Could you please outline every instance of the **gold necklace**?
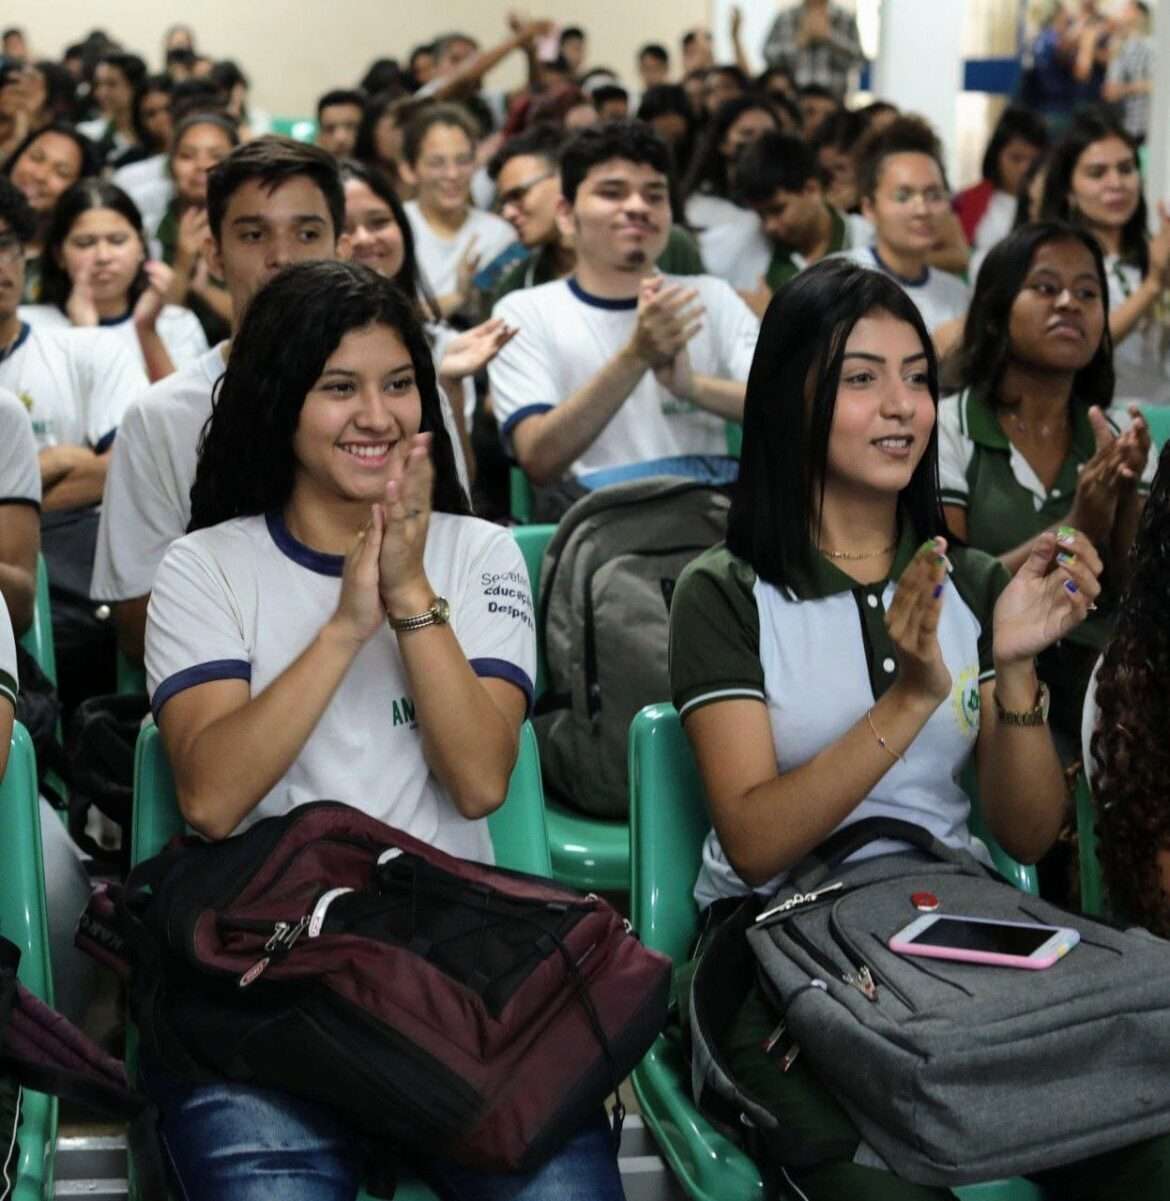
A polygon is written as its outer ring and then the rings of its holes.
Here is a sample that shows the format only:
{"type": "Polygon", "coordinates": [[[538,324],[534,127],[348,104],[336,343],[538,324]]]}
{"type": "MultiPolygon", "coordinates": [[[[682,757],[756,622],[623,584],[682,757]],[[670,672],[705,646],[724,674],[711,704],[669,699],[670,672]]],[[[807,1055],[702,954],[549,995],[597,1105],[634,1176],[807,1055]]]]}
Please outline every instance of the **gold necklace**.
{"type": "Polygon", "coordinates": [[[839,551],[832,551],[821,548],[822,553],[827,557],[834,560],[853,561],[861,561],[892,553],[896,548],[897,542],[884,548],[862,553],[839,551]]]}

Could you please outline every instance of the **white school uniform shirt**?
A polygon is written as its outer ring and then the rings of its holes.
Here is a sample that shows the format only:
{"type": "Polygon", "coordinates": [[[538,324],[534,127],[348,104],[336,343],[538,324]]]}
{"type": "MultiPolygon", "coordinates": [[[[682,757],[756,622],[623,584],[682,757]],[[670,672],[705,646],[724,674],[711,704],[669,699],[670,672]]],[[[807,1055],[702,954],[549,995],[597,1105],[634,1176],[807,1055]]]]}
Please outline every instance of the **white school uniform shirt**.
{"type": "Polygon", "coordinates": [[[147,232],[151,256],[156,259],[161,258],[161,246],[155,234],[175,194],[174,183],[168,169],[168,155],[158,154],[146,159],[117,169],[113,175],[113,182],[127,192],[135,202],[142,216],[143,227],[147,232]]]}
{"type": "MultiPolygon", "coordinates": [[[[554,409],[592,379],[628,341],[636,323],[636,298],[614,300],[591,296],[571,277],[507,294],[494,307],[492,316],[501,317],[520,331],[487,366],[494,408],[502,436],[508,444],[517,425],[527,418],[554,409]]],[[[673,396],[648,370],[597,438],[571,466],[571,475],[581,476],[604,469],[680,455],[718,455],[726,453],[726,425],[723,418],[673,396]]],[[[704,311],[702,328],[687,346],[694,374],[746,382],[759,333],[759,321],[732,288],[722,280],[705,276],[665,277],[697,291],[704,311]]]]}
{"type": "MultiPolygon", "coordinates": [[[[146,636],[147,685],[156,717],[177,693],[214,679],[249,680],[252,697],[266,689],[307,647],[339,602],[343,557],[312,550],[292,537],[279,514],[234,519],[186,536],[170,547],[153,585],[146,636]]],[[[264,817],[281,815],[306,802],[326,798],[346,802],[449,853],[492,863],[487,821],[464,819],[427,764],[412,691],[394,633],[384,622],[358,654],[292,766],[237,828],[242,830],[264,817]]],[[[476,675],[513,683],[532,702],[536,652],[532,602],[524,560],[508,531],[475,518],[436,513],[430,519],[423,564],[433,589],[450,602],[452,630],[476,675]]]]}
{"type": "Polygon", "coordinates": [[[756,288],[769,269],[774,246],[764,233],[758,215],[752,210],[738,206],[728,200],[713,195],[696,193],[686,203],[686,222],[695,232],[703,262],[710,272],[737,289],[749,290],[756,288]]]}
{"type": "MultiPolygon", "coordinates": [[[[179,369],[194,361],[208,350],[207,338],[195,314],[184,306],[168,305],[163,306],[156,323],[156,330],[175,368],[179,369]]],[[[43,304],[19,307],[19,316],[35,329],[58,330],[74,329],[69,317],[56,306],[43,304]]],[[[146,362],[131,312],[116,320],[101,323],[97,328],[120,341],[137,359],[145,374],[146,362]]]]}
{"type": "Polygon", "coordinates": [[[422,214],[417,201],[411,200],[404,205],[414,236],[417,261],[427,283],[436,297],[452,293],[456,289],[458,265],[472,238],[476,238],[475,252],[481,265],[489,263],[517,238],[511,224],[494,215],[471,207],[459,232],[451,239],[442,238],[434,232],[422,214]]]}
{"type": "MultiPolygon", "coordinates": [[[[210,349],[191,364],[149,387],[125,413],[107,472],[91,585],[91,597],[111,602],[128,600],[149,594],[156,573],[170,545],[186,533],[191,514],[190,493],[196,474],[200,436],[211,414],[213,389],[224,371],[228,342],[210,349]]],[[[462,483],[467,486],[466,468],[446,397],[440,392],[440,400],[462,483]]]]}
{"type": "Polygon", "coordinates": [[[19,689],[16,656],[16,647],[14,634],[9,613],[6,605],[0,602],[0,704],[7,702],[15,709],[19,689]]]}
{"type": "MultiPolygon", "coordinates": [[[[1114,365],[1115,373],[1114,404],[1124,405],[1131,402],[1163,404],[1170,403],[1170,367],[1160,325],[1143,316],[1123,341],[1114,346],[1114,365]]],[[[1141,285],[1142,279],[1140,270],[1136,265],[1122,262],[1117,254],[1105,257],[1110,312],[1114,312],[1128,300],[1141,285]]]]}
{"type": "Polygon", "coordinates": [[[927,266],[920,281],[909,281],[895,274],[883,265],[875,246],[871,244],[844,251],[830,257],[846,259],[861,266],[883,272],[898,283],[918,308],[929,332],[933,333],[938,327],[953,319],[965,316],[970,302],[970,289],[961,279],[949,273],[927,266]]]}
{"type": "Polygon", "coordinates": [[[107,337],[101,329],[44,330],[22,322],[21,332],[11,350],[0,359],[0,385],[16,394],[29,412],[38,449],[62,445],[83,445],[100,453],[108,447],[128,405],[146,388],[148,380],[141,366],[118,339],[107,337]]]}
{"type": "Polygon", "coordinates": [[[0,388],[0,504],[21,503],[39,506],[42,498],[41,479],[36,445],[28,413],[16,395],[6,389],[0,388]]]}

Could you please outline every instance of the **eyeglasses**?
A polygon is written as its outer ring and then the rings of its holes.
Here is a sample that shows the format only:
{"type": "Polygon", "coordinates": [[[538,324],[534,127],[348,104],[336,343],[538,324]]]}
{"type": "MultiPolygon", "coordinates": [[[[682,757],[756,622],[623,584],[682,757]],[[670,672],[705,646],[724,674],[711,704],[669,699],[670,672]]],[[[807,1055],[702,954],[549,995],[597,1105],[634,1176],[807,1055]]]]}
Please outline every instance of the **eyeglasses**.
{"type": "Polygon", "coordinates": [[[531,190],[539,184],[555,176],[558,172],[554,169],[550,169],[513,188],[497,197],[496,205],[497,211],[501,211],[510,204],[520,204],[531,190]]]}
{"type": "Polygon", "coordinates": [[[11,234],[0,235],[0,262],[11,264],[21,259],[23,255],[23,245],[19,238],[11,234]]]}

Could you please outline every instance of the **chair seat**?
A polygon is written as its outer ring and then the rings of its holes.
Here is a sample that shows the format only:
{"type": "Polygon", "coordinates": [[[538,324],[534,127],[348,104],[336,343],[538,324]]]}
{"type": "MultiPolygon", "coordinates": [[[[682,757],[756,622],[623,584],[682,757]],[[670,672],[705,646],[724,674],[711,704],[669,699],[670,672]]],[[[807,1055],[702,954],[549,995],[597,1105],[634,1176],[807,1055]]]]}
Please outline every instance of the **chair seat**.
{"type": "Polygon", "coordinates": [[[626,822],[596,818],[571,810],[551,800],[546,800],[545,811],[553,878],[578,889],[611,892],[625,892],[629,890],[629,827],[626,822]]]}

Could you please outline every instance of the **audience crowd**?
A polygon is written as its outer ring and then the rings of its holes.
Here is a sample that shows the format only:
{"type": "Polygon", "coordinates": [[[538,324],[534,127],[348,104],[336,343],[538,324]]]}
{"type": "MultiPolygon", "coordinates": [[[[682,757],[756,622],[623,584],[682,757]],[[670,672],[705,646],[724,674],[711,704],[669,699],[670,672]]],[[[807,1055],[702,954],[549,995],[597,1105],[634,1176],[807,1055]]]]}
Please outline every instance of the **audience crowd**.
{"type": "MultiPolygon", "coordinates": [[[[309,119],[278,120],[252,103],[247,64],[217,59],[188,26],[172,26],[159,49],[123,46],[100,30],[44,58],[34,30],[4,30],[0,78],[0,711],[18,696],[15,647],[33,623],[38,553],[47,567],[64,715],[143,672],[188,823],[214,839],[318,796],[345,799],[453,853],[491,857],[483,818],[501,801],[536,681],[534,613],[489,603],[488,580],[527,578],[508,526],[519,480],[538,520],[556,521],[579,497],[615,482],[672,473],[735,488],[727,544],[705,554],[677,586],[670,653],[672,687],[707,788],[714,825],[694,894],[699,907],[770,886],[839,823],[873,811],[910,817],[957,845],[970,845],[968,801],[955,782],[974,747],[994,832],[1069,903],[1070,782],[1086,755],[1100,795],[1102,858],[1116,903],[1159,934],[1170,934],[1170,719],[1159,674],[1170,667],[1168,482],[1156,435],[1170,397],[1170,206],[1147,207],[1142,176],[1154,57],[1147,4],[1050,1],[1024,58],[1019,87],[990,132],[978,180],[949,179],[944,148],[927,118],[858,92],[865,59],[854,16],[826,0],[798,0],[775,17],[753,73],[734,13],[731,61],[717,61],[709,29],[642,46],[631,64],[593,62],[588,29],[513,16],[493,46],[456,31],[339,73],[309,119]],[[407,696],[418,722],[387,732],[382,716],[407,696]],[[522,60],[524,86],[497,91],[497,66],[522,60]],[[797,815],[797,793],[825,800],[815,819],[797,815]]],[[[295,1177],[305,1147],[340,1192],[357,1187],[359,1147],[330,1120],[240,1087],[202,1118],[207,1090],[176,1082],[148,1059],[143,1070],[186,1195],[231,1198],[262,1157],[215,1163],[216,1122],[265,1120],[286,1137],[281,1165],[295,1177]]],[[[568,1172],[596,1199],[623,1195],[603,1131],[587,1125],[532,1181],[523,1197],[565,1197],[568,1172]]],[[[83,855],[56,820],[45,819],[47,852],[74,858],[48,881],[50,914],[61,929],[73,922],[83,855]]],[[[920,1197],[841,1170],[801,1179],[808,1196],[920,1197]]],[[[438,1161],[426,1173],[443,1195],[515,1195],[438,1161]]],[[[745,1001],[745,1048],[764,999],[745,1001]]]]}

